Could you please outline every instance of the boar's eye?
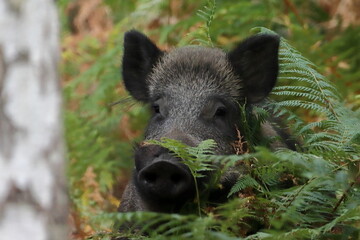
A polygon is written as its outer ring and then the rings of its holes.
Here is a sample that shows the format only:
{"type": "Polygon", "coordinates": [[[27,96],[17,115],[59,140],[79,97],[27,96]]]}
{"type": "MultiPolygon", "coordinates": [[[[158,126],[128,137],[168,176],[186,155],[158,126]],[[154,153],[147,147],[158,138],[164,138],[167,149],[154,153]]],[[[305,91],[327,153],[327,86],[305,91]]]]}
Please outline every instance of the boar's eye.
{"type": "Polygon", "coordinates": [[[225,117],[227,114],[227,110],[226,108],[222,106],[223,107],[218,107],[216,111],[214,116],[217,117],[225,117]]]}
{"type": "Polygon", "coordinates": [[[167,107],[166,103],[164,99],[159,98],[159,99],[156,100],[152,102],[151,107],[153,116],[156,117],[157,120],[161,120],[167,116],[167,107]]]}
{"type": "Polygon", "coordinates": [[[157,104],[153,104],[155,105],[152,105],[153,112],[156,114],[159,114],[160,112],[160,106],[157,104]]]}

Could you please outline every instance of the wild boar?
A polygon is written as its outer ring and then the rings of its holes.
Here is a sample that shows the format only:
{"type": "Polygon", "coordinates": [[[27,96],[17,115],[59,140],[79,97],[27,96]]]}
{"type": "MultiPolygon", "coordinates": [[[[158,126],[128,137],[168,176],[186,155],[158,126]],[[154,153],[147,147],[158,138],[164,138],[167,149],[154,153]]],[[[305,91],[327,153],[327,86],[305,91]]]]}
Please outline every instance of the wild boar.
{"type": "MultiPolygon", "coordinates": [[[[198,46],[189,46],[178,48],[168,52],[162,51],[144,35],[134,30],[125,33],[122,71],[125,87],[132,97],[151,106],[152,115],[145,133],[145,140],[167,138],[178,140],[190,146],[197,146],[202,140],[212,139],[217,143],[216,154],[234,154],[234,149],[232,143],[237,140],[238,128],[241,133],[240,110],[239,106],[246,104],[251,112],[251,105],[263,101],[270,93],[276,82],[279,68],[278,59],[279,37],[275,35],[259,34],[246,39],[230,52],[226,52],[216,48],[210,48],[198,46]]],[[[119,208],[120,212],[138,211],[177,212],[188,201],[194,198],[195,184],[189,169],[178,159],[170,154],[168,150],[156,145],[145,145],[137,148],[135,152],[135,166],[132,178],[125,191],[119,208]]],[[[221,178],[223,186],[231,186],[236,180],[236,176],[230,175],[221,178]]],[[[264,124],[262,134],[276,135],[278,133],[268,124],[264,124]]]]}

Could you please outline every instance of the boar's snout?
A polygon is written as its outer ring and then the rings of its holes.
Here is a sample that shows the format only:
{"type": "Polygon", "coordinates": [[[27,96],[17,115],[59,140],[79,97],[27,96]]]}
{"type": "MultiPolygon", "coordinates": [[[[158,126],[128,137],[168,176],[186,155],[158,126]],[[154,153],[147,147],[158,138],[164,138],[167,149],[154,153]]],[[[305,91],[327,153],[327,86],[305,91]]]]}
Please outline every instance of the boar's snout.
{"type": "Polygon", "coordinates": [[[178,163],[165,160],[160,160],[146,167],[140,171],[138,176],[139,186],[144,191],[151,195],[157,196],[163,199],[174,200],[185,195],[191,190],[192,182],[192,177],[189,171],[182,166],[178,163]]]}
{"type": "Polygon", "coordinates": [[[194,180],[189,169],[185,164],[181,162],[182,160],[174,156],[166,149],[156,145],[146,145],[139,148],[135,156],[136,169],[135,182],[141,196],[151,202],[165,202],[175,206],[180,205],[194,196],[195,188],[194,180]]]}

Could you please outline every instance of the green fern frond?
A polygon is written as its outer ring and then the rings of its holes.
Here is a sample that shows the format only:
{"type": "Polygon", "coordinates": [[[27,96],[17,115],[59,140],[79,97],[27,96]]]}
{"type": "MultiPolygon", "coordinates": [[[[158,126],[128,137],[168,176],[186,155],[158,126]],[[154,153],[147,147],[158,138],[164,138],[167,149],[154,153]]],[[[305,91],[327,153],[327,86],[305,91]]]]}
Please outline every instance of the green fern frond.
{"type": "MultiPolygon", "coordinates": [[[[281,48],[279,52],[279,58],[281,62],[280,76],[286,79],[288,74],[290,75],[290,79],[309,84],[308,88],[309,87],[316,90],[318,96],[324,104],[324,107],[329,110],[325,112],[321,111],[319,112],[325,113],[328,117],[332,116],[336,116],[335,108],[334,103],[339,101],[338,91],[333,85],[326,81],[325,77],[319,73],[314,69],[315,65],[304,57],[296,50],[287,43],[286,40],[282,39],[281,44],[281,48]],[[295,74],[295,78],[293,77],[295,74]]],[[[309,102],[305,102],[307,104],[300,106],[307,109],[312,109],[318,111],[322,109],[311,105],[316,103],[309,102]]],[[[311,98],[308,100],[316,100],[311,98]]],[[[294,88],[290,90],[294,91],[294,88]]]]}
{"type": "Polygon", "coordinates": [[[213,149],[215,148],[216,144],[214,140],[210,139],[202,141],[197,147],[190,147],[176,140],[166,138],[162,138],[160,141],[154,140],[149,140],[148,143],[152,144],[156,144],[168,149],[176,156],[182,159],[182,163],[189,167],[189,169],[193,177],[195,184],[196,196],[198,208],[198,213],[201,217],[201,204],[200,200],[199,187],[197,182],[197,178],[205,177],[201,172],[213,170],[214,166],[208,157],[209,155],[213,155],[214,153],[213,149]]]}
{"type": "Polygon", "coordinates": [[[205,140],[200,143],[197,147],[190,147],[177,140],[165,138],[163,138],[159,141],[155,140],[148,140],[147,143],[156,144],[168,149],[177,157],[181,158],[183,163],[188,166],[190,170],[195,178],[203,177],[204,175],[199,172],[213,170],[212,166],[211,161],[208,156],[214,154],[214,149],[216,145],[215,141],[211,139],[205,140]]]}
{"type": "Polygon", "coordinates": [[[233,194],[238,192],[244,189],[249,187],[251,188],[255,188],[260,187],[260,186],[255,179],[254,179],[249,175],[245,175],[241,177],[238,180],[231,189],[227,196],[228,198],[233,195],[233,194]]]}
{"type": "Polygon", "coordinates": [[[98,217],[99,219],[110,218],[116,220],[117,225],[122,227],[122,232],[118,234],[113,234],[113,236],[130,238],[134,237],[137,239],[171,239],[173,238],[178,239],[180,238],[203,239],[206,234],[216,223],[215,219],[208,217],[203,217],[201,218],[194,215],[164,214],[151,212],[129,212],[125,213],[118,213],[104,214],[98,217]],[[145,237],[147,235],[150,237],[145,237]]]}
{"type": "Polygon", "coordinates": [[[311,101],[297,100],[286,100],[284,101],[278,102],[277,105],[285,107],[299,107],[304,109],[313,110],[317,112],[327,114],[331,114],[331,111],[327,108],[317,103],[311,101]]]}
{"type": "Polygon", "coordinates": [[[314,95],[317,93],[304,92],[286,91],[275,91],[271,93],[279,96],[289,96],[296,97],[305,98],[311,101],[317,101],[323,104],[326,104],[326,101],[317,95],[314,95]]]}
{"type": "MultiPolygon", "coordinates": [[[[282,100],[271,103],[276,110],[278,116],[286,115],[291,122],[295,123],[292,127],[297,135],[302,137],[304,141],[303,147],[307,148],[309,152],[328,152],[326,151],[336,152],[341,155],[346,152],[352,152],[359,148],[359,144],[350,140],[359,134],[360,118],[340,103],[341,99],[337,90],[332,84],[327,81],[325,77],[316,71],[316,65],[301,55],[301,53],[289,45],[286,40],[281,39],[279,54],[280,66],[280,71],[279,82],[292,82],[288,85],[274,87],[272,94],[281,97],[282,100]],[[284,111],[283,108],[288,108],[295,109],[299,108],[313,111],[325,118],[316,123],[310,123],[306,124],[295,115],[288,111],[284,111]]],[[[264,28],[257,28],[262,33],[266,33],[275,34],[271,31],[264,28]]]]}
{"type": "Polygon", "coordinates": [[[339,135],[335,133],[327,132],[321,132],[314,134],[307,139],[306,144],[310,145],[313,144],[317,142],[324,141],[324,140],[333,141],[334,143],[338,142],[339,138],[339,135]]]}
{"type": "Polygon", "coordinates": [[[197,45],[201,45],[209,47],[214,47],[210,29],[216,13],[216,0],[207,0],[203,8],[197,11],[197,15],[203,22],[201,26],[196,28],[197,29],[193,30],[185,36],[185,38],[180,41],[178,45],[181,46],[192,44],[197,45]]]}
{"type": "MultiPolygon", "coordinates": [[[[315,94],[319,94],[317,93],[319,92],[312,88],[304,86],[277,86],[273,88],[272,92],[277,92],[286,91],[291,91],[295,92],[300,91],[306,93],[315,94]]],[[[290,77],[286,78],[289,79],[289,78],[290,77]]]]}
{"type": "Polygon", "coordinates": [[[243,162],[249,159],[256,157],[258,155],[255,153],[251,153],[253,154],[234,155],[212,155],[208,156],[208,159],[214,163],[212,164],[221,164],[221,166],[225,169],[229,169],[227,168],[233,167],[237,165],[241,162],[243,162]]]}
{"type": "Polygon", "coordinates": [[[206,40],[196,39],[193,40],[202,43],[206,46],[209,46],[214,47],[210,32],[210,29],[212,22],[214,19],[216,8],[216,0],[208,0],[206,4],[203,9],[204,10],[198,10],[197,15],[202,18],[205,22],[205,25],[202,29],[206,37],[206,40]]]}
{"type": "Polygon", "coordinates": [[[301,134],[311,130],[317,129],[315,128],[322,129],[332,130],[334,131],[336,130],[338,126],[338,122],[333,120],[321,120],[323,121],[315,122],[311,122],[305,125],[304,125],[300,128],[299,129],[298,133],[301,134]]]}
{"type": "Polygon", "coordinates": [[[329,232],[336,225],[340,223],[353,222],[353,223],[356,222],[360,224],[360,206],[357,206],[357,207],[349,209],[347,209],[340,215],[327,224],[320,228],[321,231],[325,233],[325,232],[329,232]]]}

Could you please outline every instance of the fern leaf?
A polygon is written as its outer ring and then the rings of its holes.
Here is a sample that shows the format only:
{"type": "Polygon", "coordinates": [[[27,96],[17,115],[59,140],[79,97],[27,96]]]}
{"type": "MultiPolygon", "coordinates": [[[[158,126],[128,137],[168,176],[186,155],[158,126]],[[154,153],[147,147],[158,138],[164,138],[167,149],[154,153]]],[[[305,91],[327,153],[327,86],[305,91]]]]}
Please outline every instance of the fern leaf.
{"type": "Polygon", "coordinates": [[[259,187],[259,185],[255,179],[254,179],[249,175],[245,175],[240,178],[231,189],[227,196],[228,198],[233,195],[233,194],[238,192],[246,188],[251,187],[259,187]]]}

